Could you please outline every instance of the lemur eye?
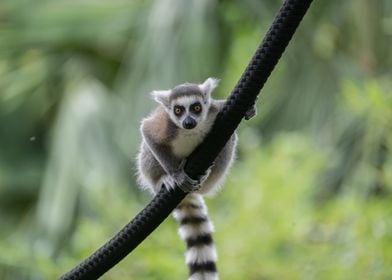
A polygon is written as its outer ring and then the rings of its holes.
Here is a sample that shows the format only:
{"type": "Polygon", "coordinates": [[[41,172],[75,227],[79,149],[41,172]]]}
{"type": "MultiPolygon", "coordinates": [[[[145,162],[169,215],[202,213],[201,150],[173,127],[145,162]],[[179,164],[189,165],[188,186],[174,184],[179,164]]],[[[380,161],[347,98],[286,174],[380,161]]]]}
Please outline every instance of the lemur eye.
{"type": "Polygon", "coordinates": [[[174,108],[174,112],[176,116],[179,116],[183,114],[184,108],[180,106],[175,106],[174,108]]]}
{"type": "Polygon", "coordinates": [[[194,105],[193,103],[192,110],[193,111],[196,113],[200,113],[202,110],[201,104],[199,103],[195,103],[194,105]]]}

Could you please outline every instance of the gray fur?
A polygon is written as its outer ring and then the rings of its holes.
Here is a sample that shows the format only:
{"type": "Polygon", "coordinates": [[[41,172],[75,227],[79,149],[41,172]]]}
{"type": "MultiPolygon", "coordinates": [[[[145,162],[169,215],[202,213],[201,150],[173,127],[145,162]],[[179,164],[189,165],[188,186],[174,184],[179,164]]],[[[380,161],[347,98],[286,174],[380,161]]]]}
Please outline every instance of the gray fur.
{"type": "Polygon", "coordinates": [[[169,98],[169,102],[171,102],[174,100],[179,98],[180,97],[193,95],[195,96],[199,96],[204,99],[206,98],[206,96],[204,92],[202,92],[202,91],[198,85],[194,84],[186,83],[188,84],[179,85],[173,88],[169,98]]]}

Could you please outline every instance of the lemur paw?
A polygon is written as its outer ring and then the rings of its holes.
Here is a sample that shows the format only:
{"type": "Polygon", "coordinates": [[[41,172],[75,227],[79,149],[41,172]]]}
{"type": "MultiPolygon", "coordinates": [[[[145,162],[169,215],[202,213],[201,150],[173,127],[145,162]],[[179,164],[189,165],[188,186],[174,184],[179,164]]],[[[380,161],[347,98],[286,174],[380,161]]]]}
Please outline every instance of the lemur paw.
{"type": "Polygon", "coordinates": [[[169,191],[177,187],[177,186],[181,189],[186,193],[196,191],[198,190],[200,185],[200,181],[199,180],[195,180],[191,178],[184,172],[177,172],[170,175],[164,175],[161,180],[161,183],[163,183],[168,191],[169,191]]]}
{"type": "Polygon", "coordinates": [[[252,107],[252,108],[247,111],[246,110],[245,117],[244,115],[245,120],[249,120],[256,115],[257,111],[256,112],[256,108],[252,107]]]}
{"type": "Polygon", "coordinates": [[[208,178],[211,172],[211,168],[212,167],[208,168],[204,174],[205,175],[200,176],[199,180],[198,180],[200,185],[208,178]]]}
{"type": "Polygon", "coordinates": [[[198,190],[200,186],[200,182],[199,180],[195,180],[191,178],[182,170],[174,174],[174,179],[176,180],[178,187],[182,189],[185,193],[196,191],[198,190]]]}
{"type": "Polygon", "coordinates": [[[161,183],[164,184],[164,185],[168,191],[169,191],[175,188],[177,184],[175,179],[172,176],[168,175],[164,175],[161,180],[161,183]]]}
{"type": "Polygon", "coordinates": [[[249,120],[257,114],[257,110],[256,105],[257,98],[256,100],[252,107],[246,111],[244,116],[245,120],[249,120]]]}
{"type": "Polygon", "coordinates": [[[184,170],[185,162],[184,160],[177,171],[170,175],[165,175],[162,180],[168,190],[175,188],[177,186],[185,192],[187,193],[189,192],[193,192],[199,190],[201,185],[207,178],[210,174],[211,170],[209,168],[204,175],[197,179],[193,179],[186,174],[184,170]]]}

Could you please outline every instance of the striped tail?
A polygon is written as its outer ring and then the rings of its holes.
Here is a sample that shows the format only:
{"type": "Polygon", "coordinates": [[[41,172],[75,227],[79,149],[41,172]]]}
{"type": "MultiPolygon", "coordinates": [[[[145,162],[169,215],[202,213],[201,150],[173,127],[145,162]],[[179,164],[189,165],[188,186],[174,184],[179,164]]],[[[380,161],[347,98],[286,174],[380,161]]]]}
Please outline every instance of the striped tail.
{"type": "Polygon", "coordinates": [[[212,236],[213,230],[213,226],[208,217],[207,208],[201,195],[200,194],[190,193],[186,197],[173,212],[175,219],[180,223],[179,234],[186,243],[187,245],[186,262],[189,267],[189,280],[218,280],[218,275],[216,267],[217,254],[212,236]]]}

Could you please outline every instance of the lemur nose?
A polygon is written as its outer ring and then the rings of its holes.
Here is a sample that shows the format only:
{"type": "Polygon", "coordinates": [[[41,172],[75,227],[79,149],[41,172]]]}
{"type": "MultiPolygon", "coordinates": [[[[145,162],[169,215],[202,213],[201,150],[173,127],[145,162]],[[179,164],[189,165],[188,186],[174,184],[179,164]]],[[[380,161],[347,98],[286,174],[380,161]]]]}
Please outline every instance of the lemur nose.
{"type": "Polygon", "coordinates": [[[193,118],[189,117],[187,117],[183,122],[183,127],[186,129],[194,129],[192,128],[196,127],[197,123],[193,118]]]}

